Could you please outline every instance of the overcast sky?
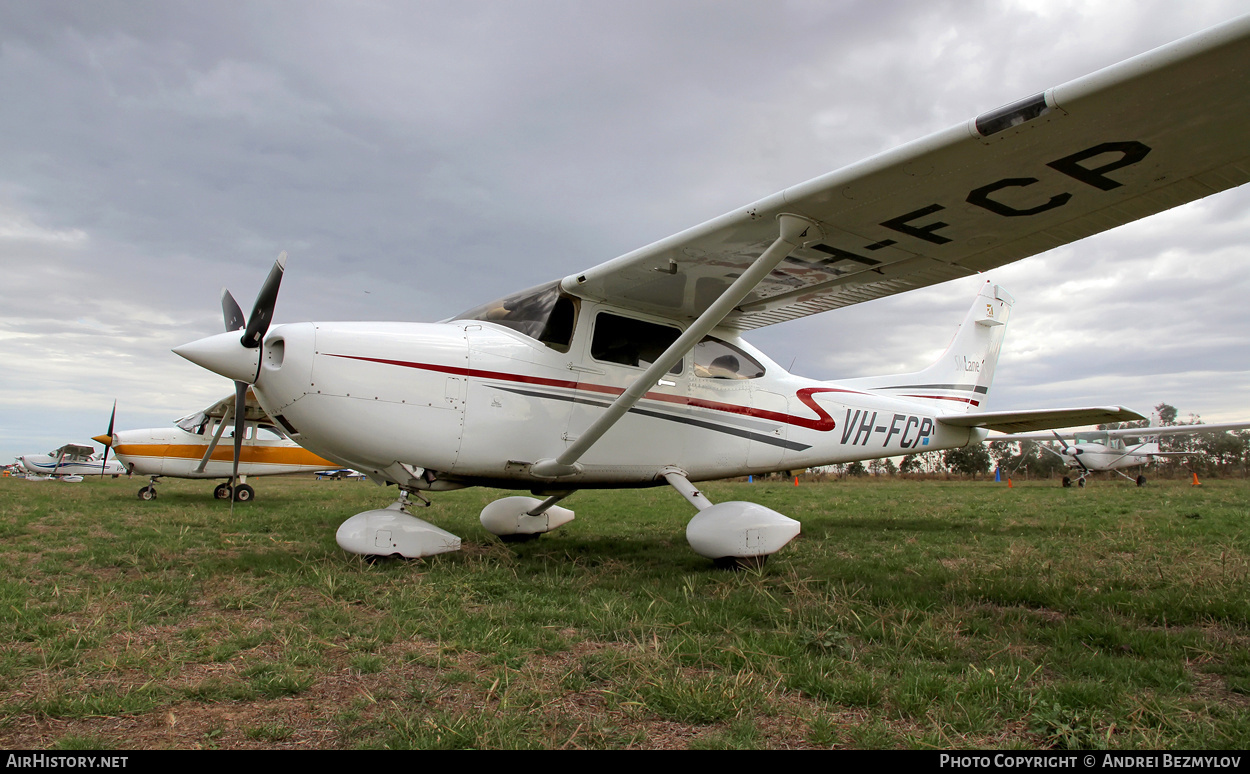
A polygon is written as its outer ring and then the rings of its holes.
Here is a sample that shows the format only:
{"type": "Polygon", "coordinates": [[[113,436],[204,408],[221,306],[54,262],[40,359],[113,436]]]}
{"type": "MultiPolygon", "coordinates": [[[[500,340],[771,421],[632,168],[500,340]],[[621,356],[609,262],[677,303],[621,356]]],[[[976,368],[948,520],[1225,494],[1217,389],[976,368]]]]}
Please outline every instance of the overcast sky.
{"type": "MultiPolygon", "coordinates": [[[[228,285],[246,311],[278,252],[291,253],[275,320],[436,320],[525,287],[585,269],[787,187],[1249,11],[1247,1],[796,2],[535,2],[55,2],[0,3],[0,460],[103,433],[115,398],[120,429],[163,425],[231,393],[230,383],[173,355],[169,348],[220,331],[219,290],[228,285]]],[[[1120,404],[1145,411],[1163,400],[1208,422],[1250,419],[1250,186],[1219,195],[1008,266],[989,275],[1018,299],[988,409],[1120,404]]],[[[753,332],[746,338],[798,373],[824,379],[914,370],[938,357],[984,278],[971,278],[753,332]]]]}

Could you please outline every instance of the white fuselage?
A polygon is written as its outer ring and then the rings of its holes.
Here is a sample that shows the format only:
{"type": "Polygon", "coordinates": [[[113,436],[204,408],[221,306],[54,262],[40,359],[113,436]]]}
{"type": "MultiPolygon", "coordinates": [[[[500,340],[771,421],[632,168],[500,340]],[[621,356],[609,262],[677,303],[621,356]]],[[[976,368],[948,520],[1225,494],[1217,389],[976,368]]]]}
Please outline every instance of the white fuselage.
{"type": "MultiPolygon", "coordinates": [[[[138,475],[207,479],[229,478],[232,474],[233,439],[228,437],[221,440],[203,471],[196,471],[212,438],[212,432],[193,433],[175,426],[123,431],[114,433],[113,451],[118,457],[138,475]]],[[[245,439],[242,445],[238,470],[241,476],[256,476],[317,471],[330,466],[329,462],[289,441],[275,435],[271,438],[255,437],[245,439]]],[[[249,425],[249,435],[255,430],[249,425]]]]}
{"type": "Polygon", "coordinates": [[[267,337],[254,392],[267,413],[302,445],[340,463],[405,486],[436,489],[478,484],[537,489],[636,486],[663,483],[659,470],[676,464],[694,481],[951,448],[981,441],[984,431],[944,426],[936,420],[944,401],[918,385],[914,396],[892,397],[792,375],[728,331],[716,333],[765,365],[765,375],[744,380],[695,375],[691,354],[580,459],[581,473],[555,482],[530,474],[531,463],[558,456],[644,369],[592,358],[588,342],[594,303],[582,301],[581,324],[565,353],[490,321],[462,320],[446,323],[299,323],[272,327],[267,337]]]}
{"type": "Polygon", "coordinates": [[[1092,471],[1104,471],[1117,470],[1151,463],[1154,454],[1159,452],[1158,443],[1137,443],[1127,448],[1122,446],[1116,447],[1098,443],[1083,443],[1068,447],[1068,451],[1059,452],[1068,468],[1078,469],[1085,468],[1092,471]]]}
{"type": "Polygon", "coordinates": [[[115,476],[124,475],[129,472],[122,463],[116,460],[110,460],[104,465],[101,459],[64,458],[54,455],[35,455],[25,455],[18,457],[19,462],[28,473],[36,475],[67,476],[97,476],[102,475],[115,476]]]}

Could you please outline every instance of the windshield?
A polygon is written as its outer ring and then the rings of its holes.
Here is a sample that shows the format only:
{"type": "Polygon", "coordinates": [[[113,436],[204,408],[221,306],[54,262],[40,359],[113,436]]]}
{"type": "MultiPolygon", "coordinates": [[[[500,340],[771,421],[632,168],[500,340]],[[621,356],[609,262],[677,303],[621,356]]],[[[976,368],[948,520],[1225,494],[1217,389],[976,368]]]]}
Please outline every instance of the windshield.
{"type": "Polygon", "coordinates": [[[198,412],[181,419],[177,421],[176,425],[185,431],[195,434],[203,434],[207,418],[203,412],[198,412]]]}
{"type": "Polygon", "coordinates": [[[517,331],[562,352],[567,351],[572,338],[576,309],[573,299],[559,293],[559,281],[511,295],[469,310],[453,318],[457,320],[478,320],[496,323],[517,331]]]}

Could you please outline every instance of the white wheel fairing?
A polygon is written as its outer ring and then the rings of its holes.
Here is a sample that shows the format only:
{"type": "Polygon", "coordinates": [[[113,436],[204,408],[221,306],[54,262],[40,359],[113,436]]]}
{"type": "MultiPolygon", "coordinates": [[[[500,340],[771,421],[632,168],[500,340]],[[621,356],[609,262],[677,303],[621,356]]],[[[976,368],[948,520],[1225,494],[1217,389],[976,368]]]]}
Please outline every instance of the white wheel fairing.
{"type": "Polygon", "coordinates": [[[801,532],[801,523],[761,505],[742,501],[732,501],[714,505],[703,510],[690,521],[687,528],[687,539],[692,549],[702,556],[712,559],[727,557],[753,557],[770,555],[781,549],[801,532]]]}
{"type": "Polygon", "coordinates": [[[349,553],[368,556],[389,556],[397,554],[409,558],[419,558],[460,550],[461,544],[460,538],[429,523],[416,518],[396,508],[386,508],[359,513],[342,523],[336,534],[336,540],[339,546],[349,553]]]}
{"type": "Polygon", "coordinates": [[[555,505],[538,515],[527,515],[529,511],[540,505],[542,501],[535,498],[522,496],[514,496],[499,499],[487,505],[480,514],[480,522],[486,530],[498,536],[540,534],[553,530],[573,520],[574,511],[555,505]]]}

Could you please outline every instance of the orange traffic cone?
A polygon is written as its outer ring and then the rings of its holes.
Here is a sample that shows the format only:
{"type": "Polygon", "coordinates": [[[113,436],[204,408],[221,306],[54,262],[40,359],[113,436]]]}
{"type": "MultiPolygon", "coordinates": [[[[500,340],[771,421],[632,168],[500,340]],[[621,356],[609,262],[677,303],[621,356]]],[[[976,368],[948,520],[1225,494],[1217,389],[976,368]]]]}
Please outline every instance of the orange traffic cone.
{"type": "Polygon", "coordinates": [[[797,475],[794,479],[794,486],[799,486],[799,483],[797,475]]]}
{"type": "Polygon", "coordinates": [[[1007,480],[1008,488],[1013,488],[1012,480],[1009,476],[1007,480]]]}
{"type": "Polygon", "coordinates": [[[1193,474],[1193,479],[1191,485],[1194,486],[1202,486],[1197,476],[1196,471],[1193,474]]]}

